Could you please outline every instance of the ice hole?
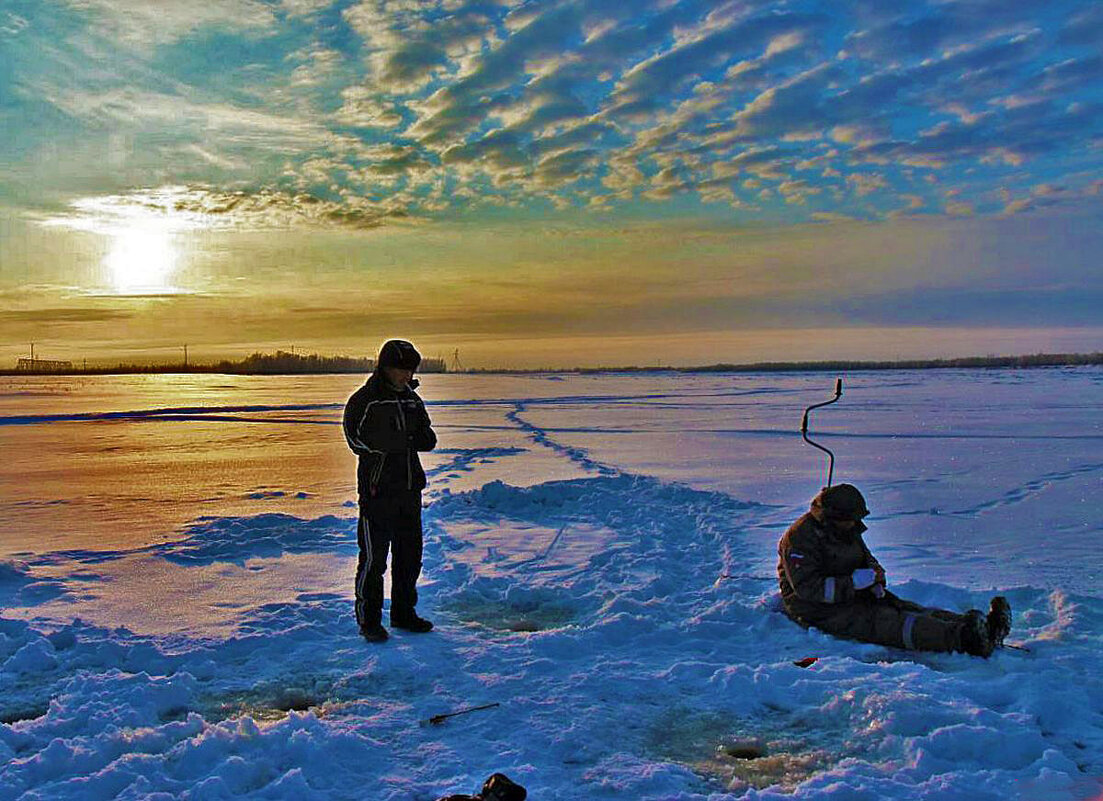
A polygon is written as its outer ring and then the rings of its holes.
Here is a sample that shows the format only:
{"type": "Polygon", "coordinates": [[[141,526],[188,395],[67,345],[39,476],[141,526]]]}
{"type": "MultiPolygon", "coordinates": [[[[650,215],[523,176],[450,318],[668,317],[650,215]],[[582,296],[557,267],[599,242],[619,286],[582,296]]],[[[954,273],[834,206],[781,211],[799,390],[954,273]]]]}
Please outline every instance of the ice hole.
{"type": "Polygon", "coordinates": [[[561,628],[572,623],[578,617],[578,610],[566,603],[532,598],[511,600],[474,597],[458,598],[444,608],[462,622],[502,632],[529,633],[561,628]]]}
{"type": "Polygon", "coordinates": [[[651,725],[644,745],[651,755],[686,765],[710,785],[721,787],[730,793],[776,786],[789,791],[817,773],[830,768],[846,757],[845,732],[805,728],[799,722],[788,719],[756,719],[734,718],[710,712],[673,710],[661,716],[651,725]]]}
{"type": "Polygon", "coordinates": [[[222,720],[243,716],[247,716],[259,721],[275,721],[283,719],[292,711],[300,712],[323,706],[330,701],[332,684],[322,679],[307,686],[303,683],[286,683],[275,681],[257,685],[253,687],[204,698],[199,711],[207,719],[222,720]]]}

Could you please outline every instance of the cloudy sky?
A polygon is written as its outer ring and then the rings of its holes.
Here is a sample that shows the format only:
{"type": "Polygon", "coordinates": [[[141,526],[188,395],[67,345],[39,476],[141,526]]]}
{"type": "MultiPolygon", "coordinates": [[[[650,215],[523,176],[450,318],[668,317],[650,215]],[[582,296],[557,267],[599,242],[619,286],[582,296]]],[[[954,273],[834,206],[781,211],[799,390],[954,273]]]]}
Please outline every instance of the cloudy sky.
{"type": "Polygon", "coordinates": [[[292,347],[328,353],[364,354],[389,335],[410,337],[432,355],[456,350],[468,365],[676,364],[815,358],[880,358],[1103,349],[1103,5],[1085,0],[744,0],[611,0],[466,2],[462,0],[0,0],[0,365],[37,345],[39,356],[76,359],[167,358],[187,342],[194,359],[292,347]]]}

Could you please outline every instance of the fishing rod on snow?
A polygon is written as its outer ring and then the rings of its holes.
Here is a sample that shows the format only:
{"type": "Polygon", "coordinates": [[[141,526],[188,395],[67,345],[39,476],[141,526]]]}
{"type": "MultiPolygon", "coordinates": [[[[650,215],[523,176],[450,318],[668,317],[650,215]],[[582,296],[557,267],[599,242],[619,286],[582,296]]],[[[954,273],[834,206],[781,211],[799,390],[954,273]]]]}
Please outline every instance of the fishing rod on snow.
{"type": "Polygon", "coordinates": [[[801,427],[802,438],[805,442],[822,451],[829,455],[829,471],[827,485],[828,488],[832,485],[834,462],[835,458],[833,452],[829,449],[813,441],[808,435],[808,431],[809,413],[813,410],[837,402],[841,396],[842,392],[842,379],[837,377],[835,388],[835,394],[833,398],[827,401],[812,405],[806,408],[804,412],[801,427]]]}

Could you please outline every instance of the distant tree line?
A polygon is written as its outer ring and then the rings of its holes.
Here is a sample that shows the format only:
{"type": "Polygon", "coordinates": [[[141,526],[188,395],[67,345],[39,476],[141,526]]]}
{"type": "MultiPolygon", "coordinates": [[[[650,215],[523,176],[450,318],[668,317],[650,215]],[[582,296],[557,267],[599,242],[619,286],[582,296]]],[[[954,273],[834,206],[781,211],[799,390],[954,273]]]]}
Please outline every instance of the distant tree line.
{"type": "Polygon", "coordinates": [[[942,359],[878,361],[842,360],[787,362],[727,363],[686,367],[624,366],[520,369],[472,369],[465,372],[478,373],[501,373],[524,374],[552,372],[586,374],[617,372],[634,373],[661,372],[693,373],[726,372],[750,373],[755,372],[838,372],[874,370],[974,369],[997,368],[1025,368],[1103,365],[1103,352],[1085,354],[1040,354],[1013,356],[991,356],[942,359]]]}
{"type": "MultiPolygon", "coordinates": [[[[1103,365],[1103,352],[1084,354],[1040,354],[1013,356],[992,356],[918,360],[874,361],[844,360],[791,362],[725,363],[688,367],[623,366],[619,367],[512,369],[470,369],[462,372],[481,374],[529,374],[550,372],[588,374],[614,372],[640,373],[655,372],[700,373],[727,372],[843,372],[889,370],[1031,368],[1103,365]]],[[[374,369],[374,359],[339,356],[328,357],[315,354],[298,354],[280,350],[273,354],[256,352],[239,361],[224,360],[214,364],[119,364],[114,366],[60,367],[69,363],[49,362],[50,369],[30,369],[0,370],[0,375],[52,374],[56,375],[190,373],[212,373],[250,375],[352,373],[368,373],[374,369]]],[[[448,373],[445,359],[424,358],[419,369],[423,373],[448,373]]]]}
{"type": "MultiPolygon", "coordinates": [[[[55,375],[92,374],[212,373],[246,375],[361,373],[374,371],[375,360],[371,358],[358,358],[343,356],[322,356],[318,354],[299,354],[280,350],[272,354],[256,352],[238,361],[225,360],[212,364],[177,363],[161,364],[119,364],[112,366],[73,367],[70,363],[50,362],[50,369],[29,369],[22,365],[15,370],[0,370],[1,375],[51,374],[55,375]]],[[[447,371],[444,359],[424,358],[418,372],[430,373],[447,371]]]]}
{"type": "Polygon", "coordinates": [[[1098,365],[1103,364],[1103,353],[1098,352],[1089,354],[1040,354],[1013,356],[993,356],[941,359],[882,361],[867,361],[845,360],[810,362],[766,362],[751,364],[721,364],[678,369],[689,372],[756,372],[799,371],[808,372],[825,371],[834,372],[876,370],[963,369],[992,368],[1024,368],[1098,365]]]}
{"type": "Polygon", "coordinates": [[[279,350],[273,354],[255,352],[239,361],[224,360],[213,365],[211,369],[215,372],[233,374],[294,374],[371,372],[374,368],[374,359],[342,356],[325,357],[318,354],[306,355],[279,350]]]}

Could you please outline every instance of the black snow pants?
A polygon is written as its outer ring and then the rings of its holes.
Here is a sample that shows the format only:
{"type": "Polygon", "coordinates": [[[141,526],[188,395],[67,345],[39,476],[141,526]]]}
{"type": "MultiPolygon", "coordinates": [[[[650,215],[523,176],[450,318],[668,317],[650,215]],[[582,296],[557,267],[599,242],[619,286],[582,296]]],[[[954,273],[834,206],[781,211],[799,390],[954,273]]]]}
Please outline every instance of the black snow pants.
{"type": "Polygon", "coordinates": [[[423,546],[421,515],[421,493],[415,490],[392,493],[361,500],[358,527],[359,558],[357,568],[355,592],[356,596],[355,609],[357,622],[361,629],[381,623],[384,591],[383,577],[387,567],[388,551],[392,552],[393,560],[391,575],[391,621],[413,614],[417,601],[416,584],[421,571],[423,546]]]}
{"type": "Polygon", "coordinates": [[[961,633],[966,621],[966,616],[950,611],[926,607],[900,598],[887,591],[882,599],[876,599],[870,593],[850,603],[830,607],[831,611],[814,619],[805,616],[799,621],[838,637],[911,650],[930,651],[962,651],[961,633]]]}

